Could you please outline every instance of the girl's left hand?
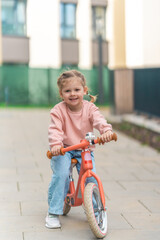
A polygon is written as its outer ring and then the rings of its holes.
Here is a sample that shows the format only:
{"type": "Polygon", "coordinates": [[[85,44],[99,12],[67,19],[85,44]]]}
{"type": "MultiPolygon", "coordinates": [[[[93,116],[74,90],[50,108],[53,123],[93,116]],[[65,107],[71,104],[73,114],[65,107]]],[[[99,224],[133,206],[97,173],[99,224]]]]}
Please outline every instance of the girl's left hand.
{"type": "Polygon", "coordinates": [[[113,132],[112,131],[108,131],[104,133],[100,136],[100,139],[104,142],[110,142],[112,139],[113,132]]]}

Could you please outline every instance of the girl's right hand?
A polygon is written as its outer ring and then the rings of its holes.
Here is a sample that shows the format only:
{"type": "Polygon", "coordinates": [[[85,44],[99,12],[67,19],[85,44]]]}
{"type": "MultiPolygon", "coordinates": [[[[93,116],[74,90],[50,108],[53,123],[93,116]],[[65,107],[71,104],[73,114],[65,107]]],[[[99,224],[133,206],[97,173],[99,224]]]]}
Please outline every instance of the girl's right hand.
{"type": "Polygon", "coordinates": [[[51,148],[51,152],[53,156],[57,156],[60,155],[60,150],[62,146],[60,145],[56,145],[51,148]]]}

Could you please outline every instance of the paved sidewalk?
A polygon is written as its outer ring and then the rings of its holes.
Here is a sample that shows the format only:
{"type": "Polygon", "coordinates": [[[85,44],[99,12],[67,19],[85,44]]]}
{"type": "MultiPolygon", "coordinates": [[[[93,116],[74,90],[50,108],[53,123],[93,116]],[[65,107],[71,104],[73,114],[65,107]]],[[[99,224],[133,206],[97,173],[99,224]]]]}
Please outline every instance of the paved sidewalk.
{"type": "MultiPolygon", "coordinates": [[[[28,109],[24,110],[20,109],[0,109],[0,217],[0,240],[52,240],[54,239],[83,240],[95,239],[89,227],[82,207],[73,208],[67,217],[61,216],[62,228],[57,230],[49,230],[44,227],[44,220],[47,210],[47,192],[51,174],[49,161],[46,157],[46,150],[48,149],[47,132],[49,121],[49,110],[28,109]]],[[[118,142],[112,142],[102,146],[97,146],[95,153],[97,172],[102,180],[105,192],[108,209],[108,214],[109,228],[106,240],[151,240],[153,239],[160,240],[160,154],[151,148],[142,145],[138,142],[118,132],[118,142]]]]}

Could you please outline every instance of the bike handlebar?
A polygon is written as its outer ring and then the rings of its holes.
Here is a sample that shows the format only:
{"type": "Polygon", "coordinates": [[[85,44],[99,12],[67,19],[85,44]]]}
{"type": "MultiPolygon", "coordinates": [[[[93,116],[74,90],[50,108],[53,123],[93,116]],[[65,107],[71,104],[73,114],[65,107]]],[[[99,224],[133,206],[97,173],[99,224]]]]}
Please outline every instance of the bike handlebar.
{"type": "MultiPolygon", "coordinates": [[[[80,148],[84,148],[91,145],[90,142],[85,139],[86,140],[82,140],[79,144],[74,145],[64,148],[62,147],[60,151],[61,153],[59,154],[63,155],[66,154],[64,153],[70,151],[75,150],[80,148]]],[[[92,144],[98,144],[96,143],[102,144],[106,143],[104,142],[98,137],[98,138],[92,141],[92,144]]],[[[47,151],[47,156],[50,160],[53,156],[52,153],[49,151],[47,151]]],[[[112,140],[117,141],[117,137],[116,133],[113,133],[112,136],[112,140]]]]}

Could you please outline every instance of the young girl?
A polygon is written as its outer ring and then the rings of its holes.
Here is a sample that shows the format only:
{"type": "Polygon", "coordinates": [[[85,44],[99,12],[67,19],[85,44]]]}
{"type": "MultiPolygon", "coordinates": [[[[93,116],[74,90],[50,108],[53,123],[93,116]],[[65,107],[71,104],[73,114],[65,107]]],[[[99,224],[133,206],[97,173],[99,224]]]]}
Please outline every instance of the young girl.
{"type": "MultiPolygon", "coordinates": [[[[51,151],[54,156],[51,160],[51,166],[53,173],[51,181],[49,186],[48,193],[48,203],[49,207],[48,212],[46,219],[46,227],[51,228],[57,228],[61,227],[59,219],[59,215],[63,215],[63,208],[64,200],[69,188],[69,175],[71,163],[71,158],[75,158],[79,161],[76,166],[79,174],[81,162],[81,151],[77,150],[66,152],[64,156],[60,155],[60,150],[62,146],[65,147],[76,144],[80,143],[80,140],[85,138],[86,132],[93,132],[93,128],[98,129],[101,135],[100,138],[105,142],[109,142],[112,137],[112,126],[106,122],[105,118],[101,114],[96,106],[92,103],[95,99],[95,97],[90,95],[91,99],[91,102],[82,99],[84,98],[82,97],[88,93],[88,89],[86,85],[86,81],[83,75],[79,72],[75,70],[71,70],[63,73],[59,77],[57,82],[59,89],[59,94],[63,101],[56,105],[50,112],[51,116],[51,123],[49,127],[49,143],[51,151]]],[[[93,150],[91,153],[93,163],[93,167],[92,171],[96,172],[95,171],[95,164],[93,150]]],[[[91,181],[94,182],[95,180],[90,178],[87,182],[91,181]]]]}

